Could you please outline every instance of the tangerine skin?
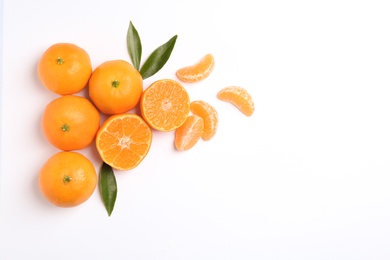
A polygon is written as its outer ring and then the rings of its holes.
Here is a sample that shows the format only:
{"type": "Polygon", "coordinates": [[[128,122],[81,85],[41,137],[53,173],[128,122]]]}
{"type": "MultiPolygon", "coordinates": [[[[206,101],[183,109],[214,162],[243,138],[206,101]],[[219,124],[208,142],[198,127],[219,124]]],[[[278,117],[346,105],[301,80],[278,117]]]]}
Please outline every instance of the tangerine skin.
{"type": "Polygon", "coordinates": [[[147,155],[151,146],[153,136],[152,131],[147,123],[143,119],[143,118],[135,114],[129,113],[125,113],[123,114],[113,115],[106,119],[105,121],[98,131],[96,137],[96,148],[102,160],[113,168],[119,170],[130,170],[138,166],[144,159],[147,155]]]}

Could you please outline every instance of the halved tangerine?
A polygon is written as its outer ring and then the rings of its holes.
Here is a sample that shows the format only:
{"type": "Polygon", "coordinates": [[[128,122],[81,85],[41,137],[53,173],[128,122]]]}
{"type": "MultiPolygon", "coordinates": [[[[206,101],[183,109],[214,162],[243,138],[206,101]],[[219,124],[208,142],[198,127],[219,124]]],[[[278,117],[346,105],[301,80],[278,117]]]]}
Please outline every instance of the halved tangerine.
{"type": "Polygon", "coordinates": [[[213,106],[206,102],[201,100],[191,101],[190,107],[192,114],[198,115],[199,116],[203,118],[204,122],[204,128],[202,136],[202,139],[206,141],[211,139],[216,133],[218,126],[218,115],[217,111],[213,106]]]}
{"type": "Polygon", "coordinates": [[[204,122],[202,118],[196,115],[190,115],[187,119],[184,124],[177,129],[176,128],[175,137],[175,145],[176,149],[180,151],[187,150],[191,149],[198,141],[202,136],[204,128],[204,122]]]}
{"type": "Polygon", "coordinates": [[[170,131],[176,129],[182,125],[187,118],[190,111],[190,98],[184,87],[177,81],[169,79],[162,79],[164,80],[159,80],[153,83],[145,90],[140,99],[140,110],[145,121],[154,129],[162,131],[170,131]]]}
{"type": "Polygon", "coordinates": [[[146,122],[139,115],[126,113],[124,114],[120,114],[109,117],[103,124],[97,133],[96,144],[97,149],[103,161],[112,167],[119,170],[129,170],[138,166],[148,153],[152,142],[152,131],[146,122]]]}
{"type": "Polygon", "coordinates": [[[213,70],[214,68],[215,61],[214,60],[214,56],[211,54],[207,54],[200,60],[195,64],[181,68],[176,72],[177,77],[184,82],[192,83],[193,82],[197,82],[209,76],[213,70]]]}
{"type": "Polygon", "coordinates": [[[255,107],[254,104],[253,100],[251,96],[247,90],[241,87],[235,86],[230,86],[232,87],[228,87],[224,88],[218,92],[217,96],[220,100],[232,103],[234,105],[243,113],[247,116],[251,116],[254,112],[255,107]]]}

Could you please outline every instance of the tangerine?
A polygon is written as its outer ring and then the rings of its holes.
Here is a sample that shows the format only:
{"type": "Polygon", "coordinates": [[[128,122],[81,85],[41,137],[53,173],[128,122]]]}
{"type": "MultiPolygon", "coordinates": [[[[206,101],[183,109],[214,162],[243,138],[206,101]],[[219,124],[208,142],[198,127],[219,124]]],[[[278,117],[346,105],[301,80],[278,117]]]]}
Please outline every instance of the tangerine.
{"type": "Polygon", "coordinates": [[[196,63],[192,65],[180,68],[176,73],[177,77],[184,82],[193,83],[193,82],[197,82],[203,79],[208,77],[211,73],[213,71],[215,62],[214,60],[214,56],[211,54],[207,54],[200,60],[196,63]]]}
{"type": "Polygon", "coordinates": [[[39,183],[40,191],[48,201],[59,207],[75,207],[87,201],[93,193],[97,184],[97,174],[91,161],[83,155],[77,152],[71,152],[61,151],[49,158],[42,167],[39,174],[39,183]]]}
{"type": "Polygon", "coordinates": [[[96,133],[99,128],[100,122],[100,115],[98,111],[90,101],[84,97],[72,95],[64,95],[50,102],[46,107],[43,113],[41,124],[44,135],[51,144],[61,150],[65,150],[65,151],[82,149],[90,145],[95,137],[96,133]]]}
{"type": "Polygon", "coordinates": [[[57,94],[64,95],[74,94],[81,91],[87,84],[92,72],[92,67],[90,58],[87,52],[82,48],[74,44],[68,43],[58,43],[49,47],[42,55],[38,64],[38,76],[40,80],[47,89],[57,94]]]}
{"type": "Polygon", "coordinates": [[[111,116],[105,121],[99,130],[96,137],[96,146],[101,158],[105,163],[118,170],[129,170],[138,166],[148,153],[152,142],[152,131],[146,122],[139,116],[135,114],[126,113],[111,116]]]}
{"type": "Polygon", "coordinates": [[[143,80],[141,75],[129,62],[122,60],[111,60],[103,63],[94,70],[89,81],[89,94],[92,101],[101,112],[110,115],[124,113],[129,111],[137,105],[143,90],[143,80]]]}
{"type": "Polygon", "coordinates": [[[185,122],[190,111],[190,98],[185,88],[177,81],[169,79],[162,79],[154,82],[145,90],[141,97],[140,104],[140,110],[145,121],[154,129],[162,131],[170,131],[178,128],[185,122]]]}

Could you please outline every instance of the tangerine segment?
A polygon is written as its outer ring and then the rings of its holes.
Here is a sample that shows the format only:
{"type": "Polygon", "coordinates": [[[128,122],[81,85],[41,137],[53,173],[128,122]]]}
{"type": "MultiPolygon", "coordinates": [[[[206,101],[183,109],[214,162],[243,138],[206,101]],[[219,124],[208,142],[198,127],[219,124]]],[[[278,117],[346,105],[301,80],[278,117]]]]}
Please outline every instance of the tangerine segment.
{"type": "Polygon", "coordinates": [[[140,104],[140,110],[145,121],[154,129],[162,131],[168,131],[175,130],[183,124],[187,118],[190,110],[190,98],[184,87],[177,81],[169,79],[162,79],[164,80],[159,80],[153,83],[146,89],[141,97],[140,104]]]}
{"type": "Polygon", "coordinates": [[[235,86],[230,86],[232,87],[227,87],[219,91],[217,95],[218,99],[222,100],[223,101],[229,102],[236,106],[239,110],[247,116],[251,116],[254,112],[255,107],[254,104],[253,100],[251,96],[247,90],[241,87],[235,86]]]}
{"type": "Polygon", "coordinates": [[[139,116],[135,114],[129,114],[120,114],[109,117],[103,124],[97,133],[96,142],[97,149],[103,161],[112,167],[119,170],[129,170],[138,166],[148,153],[152,142],[152,133],[150,128],[146,122],[139,116]]]}
{"type": "Polygon", "coordinates": [[[213,70],[214,68],[215,61],[214,60],[214,56],[211,54],[207,54],[199,61],[195,64],[181,68],[176,72],[177,77],[182,81],[191,83],[193,82],[197,82],[209,76],[213,70]]]}
{"type": "Polygon", "coordinates": [[[176,128],[175,137],[175,145],[176,149],[180,151],[187,150],[191,149],[198,141],[202,136],[204,128],[204,122],[202,118],[196,115],[189,115],[184,124],[177,129],[176,128]]]}
{"type": "Polygon", "coordinates": [[[208,103],[204,101],[199,100],[191,102],[190,108],[192,113],[199,116],[203,118],[204,122],[204,128],[202,136],[203,140],[207,141],[211,139],[216,133],[218,126],[218,114],[216,109],[208,103]]]}

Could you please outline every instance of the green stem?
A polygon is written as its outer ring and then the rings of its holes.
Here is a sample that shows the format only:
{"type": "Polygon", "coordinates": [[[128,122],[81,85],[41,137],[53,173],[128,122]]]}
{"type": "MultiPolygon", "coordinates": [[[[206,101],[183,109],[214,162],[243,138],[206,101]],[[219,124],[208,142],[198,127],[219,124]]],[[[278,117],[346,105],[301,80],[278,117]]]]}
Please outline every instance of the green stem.
{"type": "Polygon", "coordinates": [[[63,180],[63,181],[65,184],[69,183],[72,179],[72,177],[68,175],[64,175],[63,180]]]}
{"type": "Polygon", "coordinates": [[[58,65],[62,65],[64,63],[64,59],[63,59],[60,57],[57,58],[57,63],[58,65]]]}
{"type": "Polygon", "coordinates": [[[120,83],[118,80],[115,80],[111,82],[112,86],[112,87],[116,88],[119,87],[120,83]]]}

